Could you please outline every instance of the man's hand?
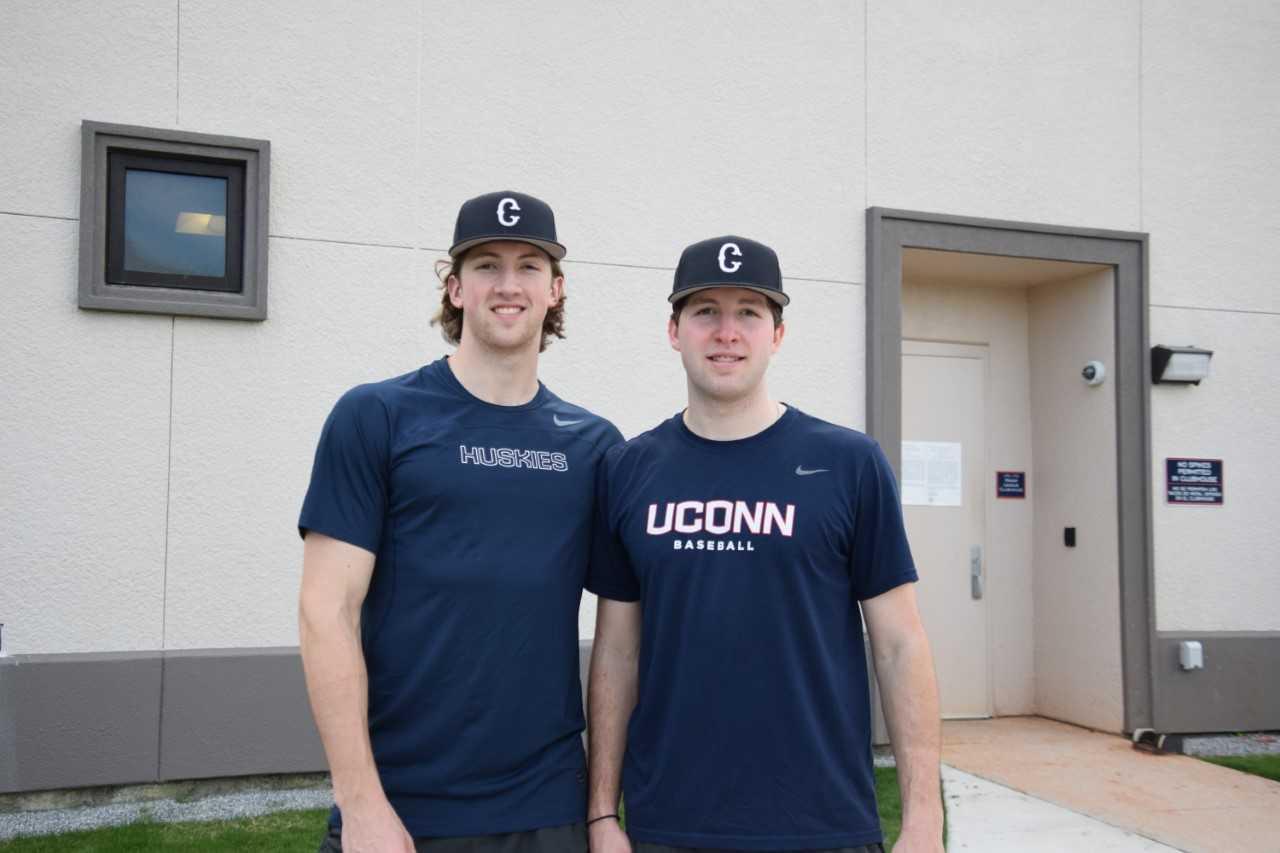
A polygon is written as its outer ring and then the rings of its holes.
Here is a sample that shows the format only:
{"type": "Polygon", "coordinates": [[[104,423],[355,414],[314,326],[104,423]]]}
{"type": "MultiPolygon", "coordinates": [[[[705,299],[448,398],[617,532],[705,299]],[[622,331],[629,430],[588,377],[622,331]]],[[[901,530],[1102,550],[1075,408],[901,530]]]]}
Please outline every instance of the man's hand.
{"type": "Polygon", "coordinates": [[[942,832],[941,827],[927,828],[922,825],[909,828],[905,826],[892,848],[892,853],[945,853],[942,841],[942,832]]]}
{"type": "Polygon", "coordinates": [[[589,847],[590,853],[631,853],[632,849],[628,837],[621,827],[617,819],[610,818],[592,823],[589,828],[589,847]]]}
{"type": "Polygon", "coordinates": [[[379,801],[350,804],[342,809],[342,853],[414,853],[415,846],[412,838],[387,800],[383,797],[379,801]]]}

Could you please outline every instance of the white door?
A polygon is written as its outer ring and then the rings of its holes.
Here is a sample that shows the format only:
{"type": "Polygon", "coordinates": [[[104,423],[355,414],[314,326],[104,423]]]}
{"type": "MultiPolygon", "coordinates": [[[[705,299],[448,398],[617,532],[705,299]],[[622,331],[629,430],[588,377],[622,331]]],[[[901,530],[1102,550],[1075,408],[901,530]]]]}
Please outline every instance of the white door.
{"type": "Polygon", "coordinates": [[[990,717],[992,709],[988,659],[985,520],[988,486],[985,438],[987,347],[904,340],[902,353],[903,445],[901,476],[906,527],[920,578],[918,592],[922,617],[934,653],[943,718],[990,717]]]}

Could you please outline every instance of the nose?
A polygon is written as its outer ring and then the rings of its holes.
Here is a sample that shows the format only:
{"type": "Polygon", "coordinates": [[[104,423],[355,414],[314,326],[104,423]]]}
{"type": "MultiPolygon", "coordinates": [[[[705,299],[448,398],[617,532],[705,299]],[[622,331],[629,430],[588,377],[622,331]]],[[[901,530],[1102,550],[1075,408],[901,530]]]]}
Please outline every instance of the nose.
{"type": "Polygon", "coordinates": [[[506,269],[499,275],[495,284],[495,289],[499,294],[510,295],[516,294],[520,291],[520,287],[516,270],[506,269]]]}
{"type": "Polygon", "coordinates": [[[715,340],[722,342],[732,342],[739,339],[740,333],[738,326],[737,318],[730,312],[721,315],[714,331],[715,340]]]}

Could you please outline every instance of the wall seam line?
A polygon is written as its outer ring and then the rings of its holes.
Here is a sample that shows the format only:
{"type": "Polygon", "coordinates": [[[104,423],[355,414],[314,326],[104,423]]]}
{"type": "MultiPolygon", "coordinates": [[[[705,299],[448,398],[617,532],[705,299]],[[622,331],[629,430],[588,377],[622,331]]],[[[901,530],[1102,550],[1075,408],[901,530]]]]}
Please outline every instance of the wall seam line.
{"type": "Polygon", "coordinates": [[[1139,144],[1138,159],[1138,231],[1144,230],[1144,151],[1145,147],[1144,132],[1144,42],[1143,36],[1144,22],[1144,0],[1138,0],[1138,82],[1139,86],[1138,95],[1138,140],[1139,144]]]}
{"type": "Polygon", "coordinates": [[[411,245],[395,244],[388,244],[360,241],[344,240],[329,238],[319,238],[280,234],[269,234],[269,239],[281,239],[342,245],[413,250],[417,247],[411,245]]]}
{"type": "MultiPolygon", "coordinates": [[[[418,21],[416,42],[417,60],[415,92],[415,178],[418,197],[416,210],[426,210],[426,197],[425,154],[422,140],[423,132],[423,103],[422,74],[424,57],[425,23],[425,13],[424,8],[426,0],[418,0],[418,21]]],[[[415,225],[413,242],[416,248],[423,238],[420,225],[415,225]]],[[[412,269],[410,274],[416,276],[416,269],[412,269]]]]}
{"type": "Polygon", "coordinates": [[[162,617],[161,650],[167,648],[167,576],[169,553],[170,514],[172,495],[173,422],[174,404],[174,375],[176,340],[176,315],[171,320],[170,384],[169,389],[168,440],[166,470],[165,513],[164,524],[163,566],[162,575],[162,617]]]}
{"type": "Polygon", "coordinates": [[[869,9],[871,0],[864,0],[864,180],[864,212],[869,206],[869,184],[870,180],[869,159],[869,99],[870,95],[869,74],[869,9]]]}
{"type": "Polygon", "coordinates": [[[12,216],[29,218],[48,219],[64,221],[79,222],[79,217],[73,217],[44,214],[25,213],[14,211],[8,211],[0,210],[0,215],[12,216]]]}
{"type": "Polygon", "coordinates": [[[1156,303],[1149,303],[1149,307],[1179,310],[1204,311],[1210,312],[1267,316],[1280,316],[1280,311],[1273,311],[1257,309],[1240,309],[1184,305],[1179,305],[1156,303]]]}
{"type": "Polygon", "coordinates": [[[181,0],[176,0],[176,33],[175,56],[175,125],[181,126],[180,107],[181,65],[180,59],[181,41],[181,0]]]}
{"type": "MultiPolygon", "coordinates": [[[[378,248],[384,248],[441,253],[446,255],[447,249],[438,247],[416,246],[397,244],[389,244],[321,238],[306,237],[280,234],[270,234],[270,239],[279,239],[378,248]]],[[[581,265],[654,271],[670,273],[674,271],[674,267],[577,259],[570,260],[566,259],[564,265],[581,265]]],[[[782,280],[853,285],[858,286],[865,285],[862,281],[806,276],[792,276],[784,275],[782,280]]]]}
{"type": "Polygon", "coordinates": [[[160,650],[160,663],[159,704],[157,718],[157,763],[155,777],[157,781],[162,779],[163,758],[164,706],[166,671],[165,650],[167,646],[167,572],[168,568],[173,447],[174,376],[176,341],[176,315],[171,320],[171,338],[169,404],[168,444],[165,501],[164,548],[162,578],[162,626],[160,650]]]}

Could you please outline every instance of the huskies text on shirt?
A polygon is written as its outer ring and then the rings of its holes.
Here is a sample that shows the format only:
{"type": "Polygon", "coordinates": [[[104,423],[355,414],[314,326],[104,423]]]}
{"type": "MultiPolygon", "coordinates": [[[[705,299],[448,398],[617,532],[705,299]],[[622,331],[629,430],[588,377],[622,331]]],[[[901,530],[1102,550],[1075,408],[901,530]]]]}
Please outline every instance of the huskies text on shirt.
{"type": "Polygon", "coordinates": [[[622,437],[609,422],[560,399],[540,384],[535,399],[522,406],[494,406],[467,393],[443,358],[405,376],[356,387],[340,398],[323,428],[299,525],[366,549],[377,556],[361,617],[361,640],[368,673],[370,734],[377,768],[388,799],[414,837],[507,833],[583,821],[585,786],[577,616],[589,555],[596,469],[605,451],[622,437]]]}
{"type": "Polygon", "coordinates": [[[904,532],[896,482],[880,447],[863,433],[832,425],[790,407],[778,421],[756,436],[736,441],[709,441],[689,431],[680,414],[606,454],[598,488],[598,519],[588,589],[610,599],[642,601],[642,625],[638,701],[630,721],[623,777],[628,832],[637,841],[688,847],[754,850],[796,850],[873,844],[882,840],[874,793],[867,675],[859,603],[917,578],[904,532]]]}

